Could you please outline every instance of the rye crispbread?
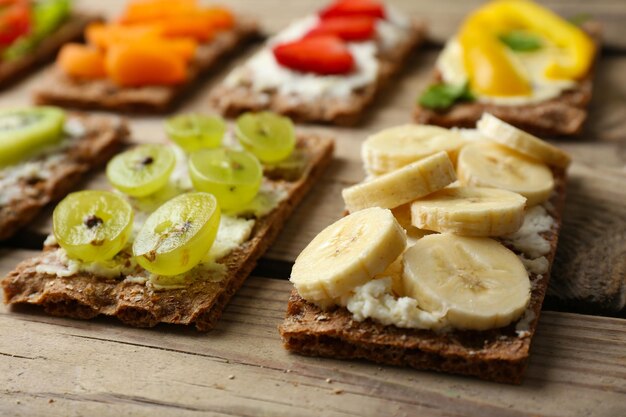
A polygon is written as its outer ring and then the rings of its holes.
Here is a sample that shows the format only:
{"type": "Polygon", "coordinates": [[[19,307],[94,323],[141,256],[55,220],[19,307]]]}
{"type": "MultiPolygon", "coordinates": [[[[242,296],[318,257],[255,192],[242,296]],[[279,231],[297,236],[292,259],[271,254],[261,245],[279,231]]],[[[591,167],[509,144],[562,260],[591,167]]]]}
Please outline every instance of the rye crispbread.
{"type": "MultiPolygon", "coordinates": [[[[49,175],[43,177],[40,172],[34,172],[29,178],[20,178],[18,195],[5,204],[0,204],[0,241],[9,238],[22,227],[30,223],[43,207],[64,197],[80,180],[84,174],[96,167],[105,163],[117,150],[128,134],[126,123],[118,117],[89,116],[82,114],[70,114],[67,119],[72,122],[77,121],[81,123],[85,131],[79,138],[72,140],[71,144],[63,146],[45,154],[62,157],[61,161],[48,168],[49,175]]],[[[25,163],[44,158],[40,155],[23,162],[25,163]]],[[[9,190],[0,190],[0,195],[9,190]]]]}
{"type": "MultiPolygon", "coordinates": [[[[530,133],[541,136],[557,136],[576,135],[580,133],[588,114],[587,108],[592,96],[595,65],[592,65],[588,73],[573,87],[564,91],[557,97],[536,103],[520,105],[500,105],[477,102],[459,102],[445,110],[434,110],[417,105],[414,112],[414,118],[418,123],[436,125],[448,128],[452,127],[473,128],[484,112],[488,112],[500,119],[530,133]]],[[[596,22],[589,22],[582,27],[594,40],[596,47],[596,60],[601,46],[601,26],[596,22]]],[[[435,82],[441,82],[441,75],[435,70],[435,82]]]]}
{"type": "Polygon", "coordinates": [[[358,123],[362,116],[366,107],[370,104],[392,76],[398,73],[409,56],[411,52],[425,40],[426,32],[426,27],[423,22],[413,21],[407,38],[396,47],[385,55],[379,56],[379,68],[377,80],[373,83],[359,90],[353,91],[351,95],[345,98],[324,97],[314,100],[305,100],[293,95],[286,95],[276,91],[256,91],[250,84],[233,87],[223,84],[219,85],[212,90],[210,97],[211,104],[227,117],[234,117],[245,111],[271,110],[280,113],[300,122],[320,122],[346,126],[354,125],[358,123]]]}
{"type": "Polygon", "coordinates": [[[256,21],[241,17],[237,20],[234,28],[220,32],[208,42],[199,44],[195,56],[188,69],[188,79],[185,83],[175,86],[119,87],[108,79],[96,80],[81,80],[72,78],[66,75],[59,69],[55,68],[47,75],[46,79],[34,93],[35,103],[82,109],[105,110],[117,112],[148,113],[162,113],[170,110],[183,95],[188,92],[201,77],[219,65],[221,60],[227,56],[237,52],[240,46],[260,34],[256,21]]]}
{"type": "Polygon", "coordinates": [[[67,20],[55,31],[40,42],[32,52],[17,59],[0,62],[0,88],[8,87],[14,84],[18,80],[25,76],[40,65],[54,58],[58,50],[66,43],[82,39],[85,28],[90,23],[101,20],[98,16],[76,13],[69,16],[67,20]]]}
{"type": "MultiPolygon", "coordinates": [[[[384,326],[369,319],[361,322],[353,320],[350,312],[342,306],[330,311],[324,311],[302,299],[294,288],[289,301],[286,317],[279,329],[286,349],[300,354],[343,359],[365,359],[379,363],[474,376],[482,379],[515,384],[521,383],[527,363],[531,341],[535,332],[549,280],[549,271],[542,275],[530,274],[531,286],[531,302],[525,314],[519,321],[502,328],[485,331],[460,331],[440,332],[384,326]],[[528,324],[519,335],[516,331],[516,324],[527,319],[528,324]]],[[[550,242],[550,251],[546,256],[551,267],[555,256],[565,196],[565,172],[555,172],[555,190],[550,198],[547,210],[555,222],[554,227],[542,236],[550,242]]]]}
{"type": "Polygon", "coordinates": [[[249,240],[218,262],[226,266],[226,275],[221,281],[197,280],[182,289],[157,290],[142,283],[124,281],[124,275],[113,280],[84,273],[66,277],[39,273],[35,270],[56,247],[48,247],[41,255],[21,263],[2,280],[6,304],[30,304],[43,306],[46,312],[53,315],[87,319],[100,315],[114,316],[129,325],[140,327],[150,327],[160,323],[195,325],[198,330],[207,331],[213,328],[231,297],[241,286],[255,266],[257,261],[273,242],[292,211],[319,178],[332,157],[333,141],[327,138],[309,134],[299,137],[297,148],[305,157],[306,165],[299,178],[289,181],[273,178],[271,186],[283,189],[288,195],[273,211],[257,220],[249,240]]]}

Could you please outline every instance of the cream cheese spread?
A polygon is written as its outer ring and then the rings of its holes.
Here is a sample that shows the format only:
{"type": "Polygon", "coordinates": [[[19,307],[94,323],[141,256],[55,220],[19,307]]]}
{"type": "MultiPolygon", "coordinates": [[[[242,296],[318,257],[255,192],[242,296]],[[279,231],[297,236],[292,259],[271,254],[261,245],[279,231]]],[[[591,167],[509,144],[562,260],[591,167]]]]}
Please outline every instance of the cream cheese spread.
{"type": "Polygon", "coordinates": [[[390,277],[372,280],[361,286],[355,288],[352,294],[344,299],[342,303],[353,315],[353,319],[360,321],[370,318],[384,325],[395,325],[396,327],[438,330],[446,326],[445,316],[447,312],[428,312],[420,309],[416,300],[409,297],[395,297],[392,293],[392,281],[390,277]]]}
{"type": "Polygon", "coordinates": [[[541,233],[549,231],[554,227],[554,219],[551,217],[543,206],[539,205],[531,208],[525,213],[523,225],[518,231],[510,235],[505,236],[503,240],[531,259],[536,259],[550,252],[550,242],[541,236],[541,233]]]}

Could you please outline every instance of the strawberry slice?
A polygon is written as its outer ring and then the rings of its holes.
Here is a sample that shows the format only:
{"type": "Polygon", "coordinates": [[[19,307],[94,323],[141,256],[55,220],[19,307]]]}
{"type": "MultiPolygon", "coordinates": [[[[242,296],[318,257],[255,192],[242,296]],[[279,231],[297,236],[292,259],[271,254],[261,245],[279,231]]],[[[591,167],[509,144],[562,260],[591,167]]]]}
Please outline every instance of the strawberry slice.
{"type": "Polygon", "coordinates": [[[334,35],[346,41],[359,41],[371,39],[374,33],[376,19],[368,16],[357,16],[353,17],[333,17],[319,21],[321,22],[305,36],[310,37],[324,35],[334,35]]]}
{"type": "Polygon", "coordinates": [[[354,61],[353,57],[344,41],[337,36],[329,35],[321,35],[278,45],[273,48],[274,55],[279,64],[292,69],[304,72],[310,72],[323,75],[342,74],[350,72],[354,66],[354,61]]]}
{"type": "Polygon", "coordinates": [[[344,16],[345,17],[366,16],[383,19],[385,18],[385,11],[382,3],[375,0],[338,0],[321,10],[319,14],[322,19],[344,16]]]}

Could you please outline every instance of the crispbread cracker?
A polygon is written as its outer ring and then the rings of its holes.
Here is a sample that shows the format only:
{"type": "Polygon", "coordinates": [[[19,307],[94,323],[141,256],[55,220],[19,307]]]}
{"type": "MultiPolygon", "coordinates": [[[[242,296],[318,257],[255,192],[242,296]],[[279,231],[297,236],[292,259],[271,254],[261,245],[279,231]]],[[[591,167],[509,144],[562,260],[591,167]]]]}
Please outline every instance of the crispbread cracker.
{"type": "Polygon", "coordinates": [[[227,267],[226,277],[222,281],[197,280],[185,288],[160,291],[140,283],[124,281],[124,277],[109,279],[84,273],[66,277],[37,273],[36,266],[57,247],[48,248],[40,255],[17,266],[2,282],[5,294],[5,302],[12,304],[31,304],[43,306],[48,314],[86,319],[101,315],[113,316],[130,325],[140,327],[151,327],[161,322],[176,324],[194,324],[199,331],[208,331],[213,327],[233,294],[238,290],[255,266],[257,261],[273,242],[292,211],[319,178],[332,157],[333,141],[327,138],[308,134],[298,137],[298,148],[307,154],[307,165],[301,177],[295,181],[271,180],[273,186],[282,188],[289,194],[274,210],[256,222],[250,239],[218,262],[227,267]]]}
{"type": "Polygon", "coordinates": [[[221,59],[230,54],[237,52],[238,48],[253,37],[258,36],[259,28],[255,21],[244,18],[238,18],[235,28],[220,32],[209,42],[199,44],[194,60],[188,70],[188,81],[182,85],[171,86],[119,87],[109,80],[82,80],[72,79],[56,68],[48,74],[46,80],[35,92],[34,100],[39,104],[57,105],[65,107],[83,109],[108,110],[118,112],[147,113],[161,113],[170,110],[178,99],[188,91],[200,77],[218,65],[221,59]]]}
{"type": "Polygon", "coordinates": [[[37,178],[37,181],[24,181],[20,184],[21,190],[19,196],[5,205],[0,205],[0,240],[9,238],[20,228],[30,223],[45,205],[63,198],[80,180],[85,173],[96,167],[105,163],[116,151],[128,134],[126,123],[118,117],[89,116],[80,114],[70,114],[68,119],[75,118],[79,120],[84,124],[86,132],[76,145],[63,151],[66,158],[62,164],[58,164],[50,169],[51,175],[45,178],[37,178]]]}
{"type": "Polygon", "coordinates": [[[393,75],[397,74],[400,70],[412,51],[425,40],[426,28],[424,24],[417,21],[413,23],[410,35],[407,40],[393,50],[389,56],[379,59],[380,67],[377,81],[358,91],[354,91],[348,98],[323,98],[312,101],[308,100],[300,100],[296,97],[283,95],[277,92],[257,92],[250,86],[231,87],[223,84],[216,87],[211,93],[210,102],[223,114],[228,117],[234,117],[243,112],[248,111],[271,110],[287,116],[296,121],[309,122],[321,122],[347,126],[358,123],[366,108],[374,99],[393,75]]]}
{"type": "MultiPolygon", "coordinates": [[[[369,319],[361,322],[352,319],[352,315],[347,309],[339,307],[331,311],[324,311],[302,299],[294,288],[291,295],[285,320],[279,329],[286,349],[305,355],[347,359],[366,359],[380,363],[475,376],[482,379],[515,384],[521,383],[528,358],[531,341],[535,332],[549,280],[549,271],[542,275],[531,274],[531,301],[525,315],[519,320],[506,327],[484,331],[462,331],[440,332],[384,326],[369,319]],[[528,320],[528,325],[519,335],[516,331],[516,324],[528,320]]],[[[551,266],[555,256],[565,196],[565,172],[555,172],[556,187],[549,201],[548,212],[555,221],[555,227],[542,235],[550,242],[550,251],[546,256],[551,266]]]]}
{"type": "MultiPolygon", "coordinates": [[[[587,75],[572,88],[564,91],[557,97],[544,101],[530,104],[506,106],[479,102],[460,102],[443,111],[432,110],[418,105],[414,112],[414,119],[420,123],[449,127],[473,128],[484,112],[490,113],[498,118],[523,130],[541,136],[554,136],[575,135],[580,133],[588,114],[587,108],[592,96],[593,84],[593,78],[595,67],[594,65],[587,75]]],[[[596,50],[600,51],[601,29],[597,22],[589,22],[583,27],[596,42],[596,50]]],[[[441,81],[440,74],[436,73],[435,81],[441,81]]]]}

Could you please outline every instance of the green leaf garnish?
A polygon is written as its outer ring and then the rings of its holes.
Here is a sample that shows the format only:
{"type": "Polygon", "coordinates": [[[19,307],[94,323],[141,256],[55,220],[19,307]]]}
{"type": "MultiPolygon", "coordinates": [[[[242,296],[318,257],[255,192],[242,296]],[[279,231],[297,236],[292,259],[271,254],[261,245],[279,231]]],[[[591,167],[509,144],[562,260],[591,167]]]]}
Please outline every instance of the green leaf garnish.
{"type": "Polygon", "coordinates": [[[499,39],[513,51],[524,52],[528,52],[537,50],[542,48],[543,44],[541,38],[527,32],[521,31],[512,31],[507,33],[499,35],[499,39]]]}
{"type": "Polygon", "coordinates": [[[455,103],[461,101],[473,101],[475,98],[469,89],[469,85],[467,82],[459,85],[440,83],[429,86],[424,92],[419,99],[419,104],[424,107],[436,110],[443,110],[449,108],[455,103]]]}

